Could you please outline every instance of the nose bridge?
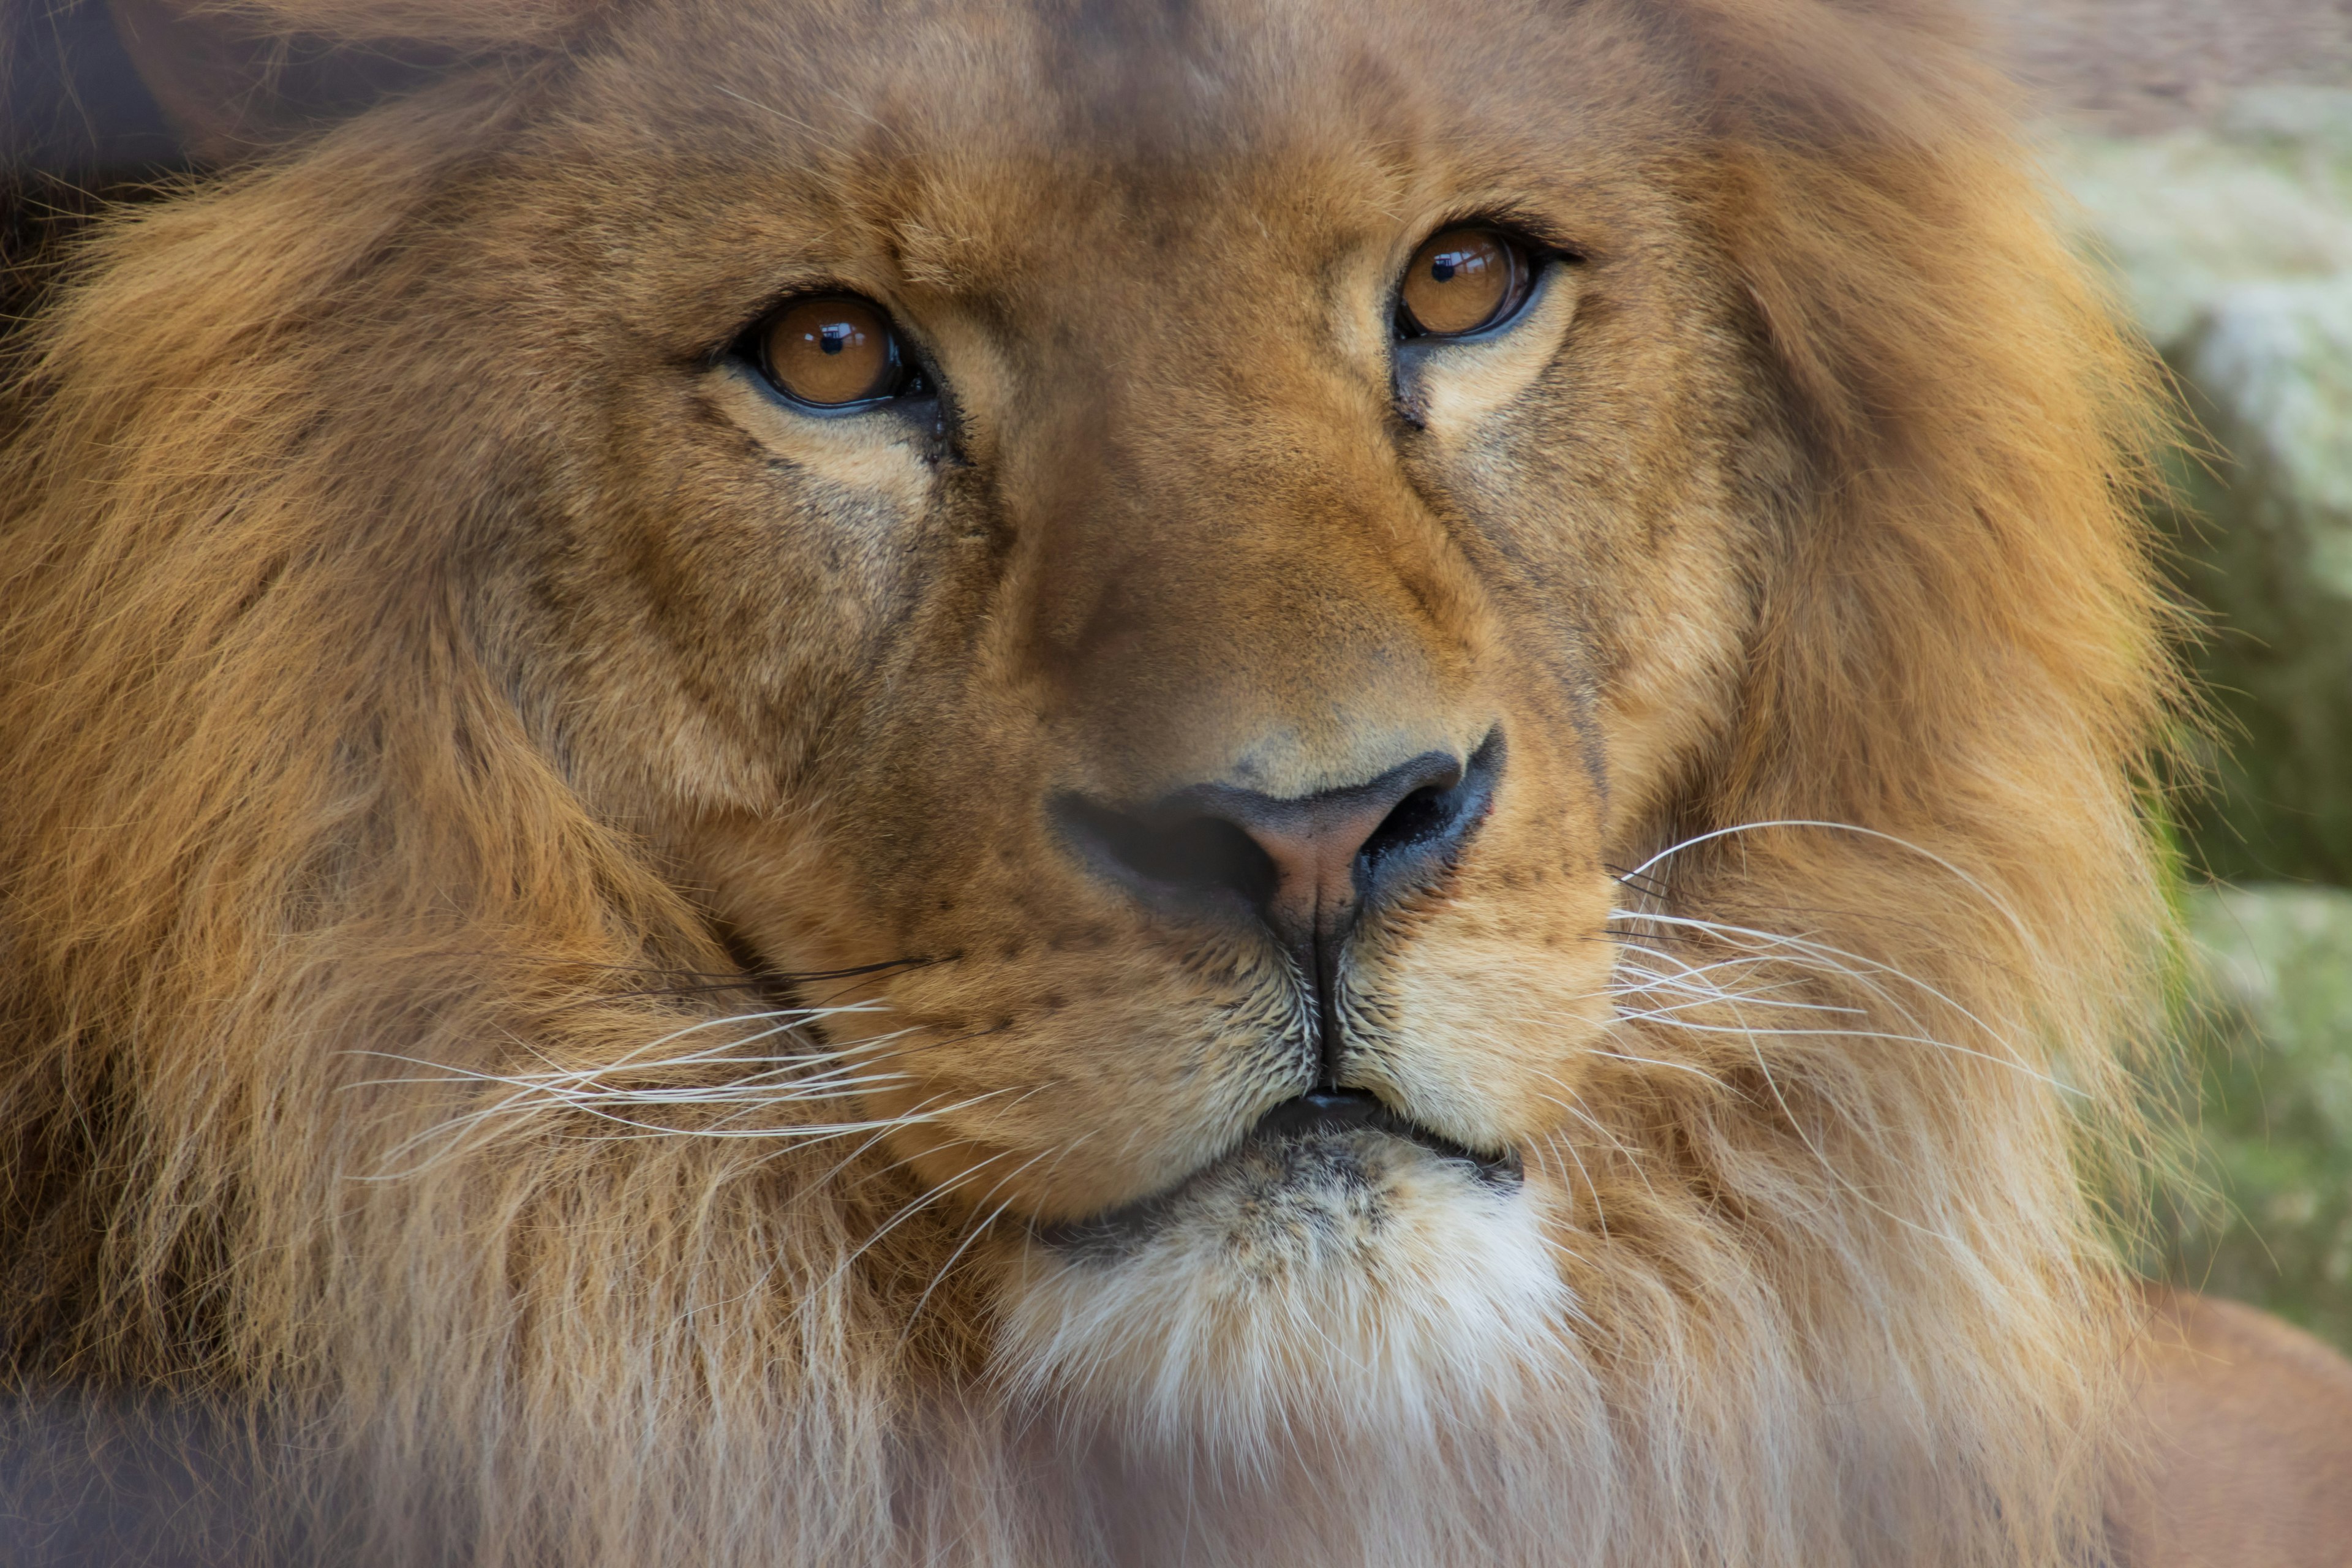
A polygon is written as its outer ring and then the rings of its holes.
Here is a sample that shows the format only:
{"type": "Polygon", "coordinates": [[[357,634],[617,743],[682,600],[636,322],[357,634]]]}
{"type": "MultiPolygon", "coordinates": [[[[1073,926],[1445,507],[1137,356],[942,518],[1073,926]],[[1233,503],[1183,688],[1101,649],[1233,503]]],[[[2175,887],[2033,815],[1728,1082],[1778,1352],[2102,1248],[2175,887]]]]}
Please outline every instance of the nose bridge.
{"type": "Polygon", "coordinates": [[[1376,410],[1360,408],[1328,371],[1275,364],[1255,379],[1195,347],[1189,356],[1162,353],[1149,385],[1115,384],[1076,413],[1087,437],[1057,443],[1051,510],[1034,542],[1034,643],[1098,761],[1116,760],[1121,794],[1221,781],[1276,796],[1306,795],[1356,784],[1425,752],[1461,752],[1483,727],[1460,711],[1469,683],[1477,597],[1444,531],[1396,471],[1376,410]]]}

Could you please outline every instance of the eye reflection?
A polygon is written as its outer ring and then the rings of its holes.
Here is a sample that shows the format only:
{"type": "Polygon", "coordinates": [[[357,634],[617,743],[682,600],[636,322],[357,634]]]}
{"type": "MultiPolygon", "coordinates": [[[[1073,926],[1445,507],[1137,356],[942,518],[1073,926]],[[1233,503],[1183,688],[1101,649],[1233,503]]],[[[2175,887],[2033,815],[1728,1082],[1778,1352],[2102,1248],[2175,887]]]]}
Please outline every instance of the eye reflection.
{"type": "Polygon", "coordinates": [[[1508,319],[1526,300],[1535,272],[1524,247],[1506,235],[1486,227],[1462,226],[1443,230],[1424,243],[1407,268],[1399,291],[1398,329],[1408,337],[1458,337],[1479,331],[1508,319]]]}
{"type": "Polygon", "coordinates": [[[852,295],[811,296],[789,302],[776,312],[758,337],[761,369],[785,395],[816,407],[839,407],[896,395],[907,389],[906,360],[895,329],[880,308],[852,295]]]}

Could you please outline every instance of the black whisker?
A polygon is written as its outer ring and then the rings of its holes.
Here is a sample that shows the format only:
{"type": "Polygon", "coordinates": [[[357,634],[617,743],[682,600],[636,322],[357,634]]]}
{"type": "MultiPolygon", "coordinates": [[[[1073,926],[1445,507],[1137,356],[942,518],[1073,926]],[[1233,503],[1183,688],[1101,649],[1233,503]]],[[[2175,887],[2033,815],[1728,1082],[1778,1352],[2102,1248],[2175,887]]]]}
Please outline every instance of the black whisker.
{"type": "Polygon", "coordinates": [[[1637,869],[1629,869],[1603,861],[1602,867],[1620,883],[1663,902],[1671,902],[1671,889],[1662,879],[1637,869]]]}
{"type": "Polygon", "coordinates": [[[782,971],[748,965],[744,970],[733,972],[682,970],[648,965],[607,964],[589,966],[623,975],[635,973],[661,979],[662,983],[597,994],[558,1005],[562,1007],[583,1006],[621,1000],[720,995],[731,993],[777,997],[789,1001],[805,985],[922,968],[939,961],[928,956],[907,956],[876,963],[825,970],[782,971]]]}

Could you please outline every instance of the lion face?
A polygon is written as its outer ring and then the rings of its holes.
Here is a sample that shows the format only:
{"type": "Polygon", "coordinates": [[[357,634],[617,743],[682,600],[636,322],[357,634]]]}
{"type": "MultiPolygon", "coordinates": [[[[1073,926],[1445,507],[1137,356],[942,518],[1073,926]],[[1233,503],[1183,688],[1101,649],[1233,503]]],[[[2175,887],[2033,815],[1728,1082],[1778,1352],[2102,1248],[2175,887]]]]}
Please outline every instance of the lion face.
{"type": "Polygon", "coordinates": [[[2091,1561],[2123,1303],[2077,1158],[2141,1136],[2120,1042],[2143,1030],[2166,914],[2134,780],[2166,718],[2165,616],[2127,489],[2149,427],[2147,373],[2044,220],[1984,80],[1927,8],[1763,0],[1449,7],[1248,0],[1181,7],[260,0],[186,18],[270,30],[252,59],[352,68],[386,95],[105,233],[29,332],[1,484],[0,860],[0,1015],[13,1032],[1,1340],[69,1376],[208,1379],[340,1450],[272,1478],[435,1561],[1878,1563],[2091,1561]]]}
{"type": "MultiPolygon", "coordinates": [[[[746,951],[811,1000],[869,1007],[833,1025],[888,1152],[956,1205],[1028,1224],[1009,1278],[1061,1303],[1181,1264],[1223,1312],[1290,1315],[1322,1288],[1407,1299],[1463,1270],[1527,1305],[1556,1293],[1521,1156],[1574,1121],[1581,1064],[1611,1011],[1612,871],[1639,860],[1659,801],[1723,720],[1750,614],[1739,578],[1762,434],[1736,317],[1674,205],[1621,173],[1644,127],[1609,105],[1610,53],[1561,22],[1497,16],[1511,46],[1467,66],[1417,28],[1343,9],[1236,14],[1192,39],[1008,37],[973,19],[932,20],[870,54],[757,46],[656,127],[598,120],[549,206],[584,229],[572,310],[611,357],[561,373],[601,388],[554,549],[532,540],[515,673],[612,814],[645,825],[746,951]],[[915,79],[965,50],[1012,62],[982,89],[941,95],[915,79]],[[717,167],[678,166],[651,150],[717,143],[717,167]],[[1575,44],[1586,65],[1512,68],[1575,44]]],[[[589,107],[669,100],[622,65],[590,85],[589,107]]]]}

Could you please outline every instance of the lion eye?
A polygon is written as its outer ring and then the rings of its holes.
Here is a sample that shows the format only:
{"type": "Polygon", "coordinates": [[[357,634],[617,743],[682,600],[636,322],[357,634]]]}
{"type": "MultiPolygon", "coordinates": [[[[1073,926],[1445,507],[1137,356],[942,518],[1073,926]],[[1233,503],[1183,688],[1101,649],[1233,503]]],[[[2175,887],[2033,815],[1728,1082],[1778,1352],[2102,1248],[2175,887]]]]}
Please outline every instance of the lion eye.
{"type": "Polygon", "coordinates": [[[1398,329],[1406,337],[1461,337],[1500,324],[1517,312],[1529,294],[1535,270],[1523,245],[1491,228],[1465,226],[1443,230],[1423,244],[1407,268],[1399,293],[1398,329]]]}
{"type": "Polygon", "coordinates": [[[780,392],[797,402],[820,409],[843,408],[906,395],[918,380],[894,326],[880,308],[851,295],[808,296],[785,303],[755,332],[761,367],[780,392]]]}

